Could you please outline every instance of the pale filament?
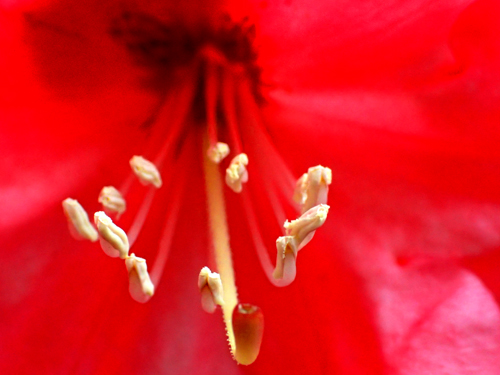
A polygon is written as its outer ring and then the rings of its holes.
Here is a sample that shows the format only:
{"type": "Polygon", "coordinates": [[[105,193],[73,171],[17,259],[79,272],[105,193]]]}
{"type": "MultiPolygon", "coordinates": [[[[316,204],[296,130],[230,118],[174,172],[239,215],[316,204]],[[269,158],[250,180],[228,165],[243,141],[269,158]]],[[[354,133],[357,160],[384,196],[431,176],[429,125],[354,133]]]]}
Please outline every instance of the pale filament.
{"type": "Polygon", "coordinates": [[[255,158],[258,165],[258,169],[265,180],[274,184],[279,190],[282,195],[288,197],[293,195],[296,180],[272,142],[270,141],[269,136],[260,117],[260,111],[251,92],[249,81],[241,76],[238,86],[237,95],[241,109],[245,116],[241,119],[245,121],[245,126],[241,127],[244,139],[249,141],[244,143],[253,149],[251,153],[249,149],[248,154],[262,154],[266,155],[265,166],[258,161],[262,158],[255,158]],[[274,173],[275,170],[280,170],[279,174],[274,173]],[[274,167],[272,169],[268,168],[270,164],[274,167]]]}
{"type": "Polygon", "coordinates": [[[70,198],[66,198],[62,203],[64,213],[68,221],[68,226],[70,233],[75,239],[80,240],[86,239],[95,242],[98,238],[98,234],[96,230],[92,225],[89,220],[88,215],[84,208],[80,205],[78,201],[70,198]]]}
{"type": "Polygon", "coordinates": [[[207,59],[205,62],[205,75],[204,73],[205,81],[205,107],[207,122],[208,132],[210,147],[213,147],[217,142],[217,121],[216,117],[218,96],[219,96],[219,87],[218,66],[214,62],[207,59]]]}
{"type": "Polygon", "coordinates": [[[262,238],[254,210],[246,194],[242,201],[254,245],[261,265],[268,279],[273,285],[281,287],[289,285],[295,278],[296,274],[296,262],[297,252],[307,244],[312,238],[316,230],[325,222],[329,207],[326,205],[319,205],[308,211],[297,219],[290,222],[286,221],[284,225],[286,236],[278,238],[277,243],[277,258],[276,269],[272,264],[270,257],[262,238]]]}
{"type": "Polygon", "coordinates": [[[176,219],[178,216],[182,200],[178,198],[174,198],[172,204],[168,212],[168,215],[165,219],[165,224],[163,229],[161,238],[159,243],[158,252],[153,264],[151,272],[151,278],[154,285],[158,286],[165,268],[170,250],[173,237],[176,227],[176,219]]]}
{"type": "Polygon", "coordinates": [[[272,284],[277,287],[283,287],[290,284],[289,280],[275,279],[273,275],[275,267],[273,265],[260,231],[255,213],[252,205],[248,197],[244,194],[242,201],[243,206],[247,220],[252,240],[257,253],[258,258],[265,275],[272,284]]]}
{"type": "MultiPolygon", "coordinates": [[[[169,126],[155,126],[154,129],[158,129],[151,135],[149,144],[145,148],[145,150],[157,149],[157,141],[165,139],[161,144],[160,150],[153,162],[160,170],[166,158],[178,142],[181,133],[184,127],[184,122],[190,110],[195,93],[194,94],[196,83],[198,78],[197,69],[193,69],[191,73],[184,76],[184,81],[180,88],[166,98],[156,116],[155,123],[165,123],[169,126]]],[[[136,179],[135,173],[131,172],[119,189],[125,197],[136,179]]]]}
{"type": "Polygon", "coordinates": [[[151,186],[145,197],[142,202],[138,212],[135,216],[132,224],[127,233],[129,240],[131,248],[135,243],[145,222],[153,201],[157,189],[151,186]]]}
{"type": "Polygon", "coordinates": [[[212,60],[211,56],[204,56],[208,57],[205,61],[205,106],[207,122],[209,145],[207,149],[207,155],[212,162],[219,164],[229,153],[229,146],[225,143],[218,141],[217,130],[217,110],[219,95],[219,79],[220,73],[218,64],[212,60]]]}
{"type": "Polygon", "coordinates": [[[160,139],[166,138],[157,156],[154,160],[154,164],[161,168],[166,158],[178,143],[183,129],[185,128],[185,121],[189,114],[194,98],[199,75],[198,70],[196,65],[194,70],[185,78],[185,84],[182,85],[178,92],[176,91],[173,95],[171,103],[166,112],[164,122],[168,125],[167,129],[168,131],[165,137],[161,137],[160,139]]]}
{"type": "Polygon", "coordinates": [[[98,198],[98,202],[102,204],[104,209],[110,213],[115,213],[121,215],[126,209],[126,204],[125,200],[122,195],[117,189],[112,186],[107,186],[102,188],[98,198]]]}
{"type": "Polygon", "coordinates": [[[229,130],[233,144],[234,151],[237,155],[242,153],[242,146],[238,128],[234,96],[235,96],[234,82],[235,78],[232,71],[226,69],[223,74],[222,91],[222,98],[224,115],[229,126],[229,130]]]}
{"type": "Polygon", "coordinates": [[[170,200],[171,206],[166,210],[167,214],[164,220],[165,224],[162,230],[162,234],[159,243],[158,252],[153,264],[151,274],[151,278],[154,285],[158,286],[168,258],[171,246],[173,236],[175,232],[177,220],[182,202],[183,202],[182,196],[189,174],[189,170],[184,164],[185,160],[192,150],[189,148],[184,151],[183,156],[175,170],[175,175],[181,177],[173,182],[173,191],[170,195],[170,200]]]}
{"type": "Polygon", "coordinates": [[[127,177],[121,184],[118,190],[121,192],[123,197],[126,197],[134,181],[136,181],[137,178],[135,174],[132,170],[127,177]]]}
{"type": "MultiPolygon", "coordinates": [[[[293,194],[296,180],[281,156],[276,150],[268,135],[260,118],[258,109],[253,96],[250,91],[248,80],[243,77],[238,77],[240,81],[237,87],[238,102],[246,116],[242,118],[245,122],[241,129],[249,149],[252,154],[265,154],[267,159],[259,158],[255,158],[255,170],[259,170],[259,176],[264,186],[263,192],[267,194],[279,227],[281,227],[286,218],[285,211],[282,204],[279,200],[277,195],[279,192],[281,196],[288,197],[293,194]],[[280,173],[275,173],[277,169],[280,173]],[[272,164],[272,168],[268,167],[272,164]]],[[[297,208],[293,204],[293,210],[297,212],[297,208]]]]}

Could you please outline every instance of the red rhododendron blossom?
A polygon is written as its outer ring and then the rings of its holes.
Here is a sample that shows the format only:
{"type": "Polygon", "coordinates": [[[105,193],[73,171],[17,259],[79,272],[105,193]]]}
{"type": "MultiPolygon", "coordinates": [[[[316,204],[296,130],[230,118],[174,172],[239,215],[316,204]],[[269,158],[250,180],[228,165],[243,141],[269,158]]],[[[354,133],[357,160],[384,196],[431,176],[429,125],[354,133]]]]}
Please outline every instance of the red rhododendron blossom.
{"type": "Polygon", "coordinates": [[[499,6],[495,0],[309,1],[302,0],[225,2],[217,0],[147,1],[2,0],[0,10],[0,122],[1,130],[0,233],[2,256],[0,304],[0,373],[15,374],[497,374],[500,361],[500,281],[498,274],[500,239],[500,51],[499,6]]]}

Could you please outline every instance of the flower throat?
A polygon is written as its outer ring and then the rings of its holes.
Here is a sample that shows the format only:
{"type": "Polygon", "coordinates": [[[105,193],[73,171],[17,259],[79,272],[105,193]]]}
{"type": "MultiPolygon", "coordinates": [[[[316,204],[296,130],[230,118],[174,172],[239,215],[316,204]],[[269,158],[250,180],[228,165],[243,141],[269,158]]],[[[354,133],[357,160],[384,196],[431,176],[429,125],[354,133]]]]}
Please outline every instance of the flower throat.
{"type": "Polygon", "coordinates": [[[259,307],[239,302],[232,259],[230,226],[244,222],[264,273],[272,284],[279,287],[289,285],[296,278],[296,261],[298,253],[312,238],[316,230],[325,222],[329,208],[326,204],[332,170],[319,165],[311,168],[296,180],[270,140],[259,109],[263,102],[260,92],[260,69],[256,66],[257,54],[252,47],[256,29],[245,22],[233,24],[228,17],[223,19],[219,29],[202,28],[193,34],[179,24],[165,24],[147,15],[126,12],[113,21],[110,33],[117,41],[125,46],[136,63],[161,73],[165,87],[158,107],[143,125],[149,133],[149,143],[143,150],[152,157],[132,156],[130,160],[131,172],[119,188],[104,186],[98,198],[103,210],[95,213],[93,226],[84,209],[76,200],[69,198],[63,201],[63,209],[67,218],[70,232],[75,238],[99,242],[105,254],[124,261],[129,278],[129,292],[134,300],[144,304],[152,298],[160,282],[170,251],[181,204],[181,196],[190,179],[189,161],[201,155],[205,186],[199,193],[204,194],[206,203],[211,261],[217,272],[205,267],[193,279],[199,286],[202,308],[211,314],[221,307],[231,353],[238,363],[247,365],[256,361],[263,337],[264,315],[259,307]],[[130,251],[143,231],[157,194],[165,194],[163,228],[157,239],[158,249],[150,271],[145,260],[130,251]],[[265,194],[278,227],[282,228],[276,241],[276,265],[272,262],[250,191],[265,194]],[[127,197],[137,181],[147,189],[127,231],[117,225],[127,208],[127,197]],[[226,212],[226,198],[227,194],[240,194],[241,216],[237,221],[229,221],[226,212]],[[295,213],[294,221],[286,220],[286,211],[295,213]],[[257,179],[253,185],[249,174],[257,179]]]}

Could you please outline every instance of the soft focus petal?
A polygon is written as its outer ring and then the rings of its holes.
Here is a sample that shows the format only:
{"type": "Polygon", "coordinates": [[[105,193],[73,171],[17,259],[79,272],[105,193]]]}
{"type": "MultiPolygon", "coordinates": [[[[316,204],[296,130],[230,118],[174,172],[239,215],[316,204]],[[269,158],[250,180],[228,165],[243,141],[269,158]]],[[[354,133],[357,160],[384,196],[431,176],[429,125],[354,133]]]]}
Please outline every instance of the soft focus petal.
{"type": "Polygon", "coordinates": [[[472,0],[437,1],[429,2],[424,0],[398,1],[337,1],[333,4],[327,1],[314,2],[300,1],[273,2],[264,0],[258,2],[261,8],[259,20],[262,26],[259,38],[262,63],[269,80],[286,89],[315,88],[337,86],[362,82],[376,84],[381,77],[385,77],[384,82],[388,86],[404,82],[417,83],[436,68],[441,68],[452,63],[453,59],[446,44],[450,28],[461,11],[470,4],[472,0]]]}
{"type": "MultiPolygon", "coordinates": [[[[20,226],[7,237],[3,238],[1,245],[7,255],[2,263],[0,301],[2,308],[1,341],[3,349],[0,358],[0,371],[7,374],[22,373],[64,374],[71,373],[116,374],[154,374],[161,373],[190,374],[239,373],[238,368],[228,353],[224,329],[220,317],[206,314],[200,308],[195,273],[185,271],[203,267],[206,262],[206,252],[197,250],[206,248],[206,238],[199,236],[197,242],[193,242],[191,237],[183,235],[190,225],[202,225],[206,219],[201,215],[195,216],[189,213],[189,220],[181,219],[180,235],[176,239],[179,251],[172,252],[165,275],[153,299],[143,306],[129,297],[127,272],[122,262],[110,262],[99,249],[73,241],[67,234],[66,223],[62,220],[60,207],[56,206],[45,215],[29,223],[27,227],[20,226]],[[31,233],[27,239],[25,233],[31,233]]],[[[192,202],[202,206],[201,196],[192,202]]],[[[140,249],[147,249],[147,243],[140,249]]]]}

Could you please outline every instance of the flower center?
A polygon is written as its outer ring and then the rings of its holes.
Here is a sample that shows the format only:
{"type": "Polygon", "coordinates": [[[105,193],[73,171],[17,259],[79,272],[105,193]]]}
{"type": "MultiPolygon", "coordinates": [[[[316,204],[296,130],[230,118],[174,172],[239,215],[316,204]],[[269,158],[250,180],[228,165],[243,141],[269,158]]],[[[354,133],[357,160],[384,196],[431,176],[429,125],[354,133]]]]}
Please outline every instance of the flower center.
{"type": "Polygon", "coordinates": [[[274,286],[286,286],[295,279],[297,254],[312,238],[315,232],[324,222],[329,208],[326,204],[328,187],[331,182],[331,170],[321,166],[312,167],[296,183],[286,165],[271,143],[259,109],[261,98],[258,93],[259,71],[255,66],[256,56],[251,41],[254,29],[225,20],[218,31],[202,28],[195,35],[180,25],[168,26],[148,16],[125,13],[112,24],[111,32],[131,53],[135,60],[144,65],[161,69],[174,82],[163,99],[158,114],[147,123],[151,130],[150,143],[143,152],[154,152],[151,161],[141,156],[133,156],[130,161],[132,172],[119,189],[110,186],[104,187],[99,196],[104,210],[94,214],[95,230],[82,206],[75,200],[68,198],[63,203],[71,234],[78,239],[98,240],[107,256],[123,258],[129,275],[129,292],[136,301],[144,303],[152,297],[160,281],[169,253],[181,202],[177,199],[190,176],[185,162],[194,154],[202,152],[206,203],[213,258],[218,274],[204,267],[198,277],[203,308],[208,312],[215,312],[217,305],[221,306],[232,354],[240,364],[250,364],[256,359],[259,352],[263,329],[263,315],[258,307],[239,304],[232,259],[225,199],[226,194],[242,194],[242,218],[238,222],[246,223],[264,273],[274,286]],[[129,253],[143,230],[158,189],[169,189],[169,204],[162,233],[158,240],[158,251],[150,273],[144,259],[129,253]],[[275,218],[283,228],[276,242],[276,267],[271,260],[248,189],[267,195],[275,218]],[[135,180],[148,188],[127,232],[114,223],[110,216],[118,223],[127,206],[126,199],[135,180]],[[298,219],[285,222],[285,205],[293,207],[298,219]],[[259,177],[262,183],[251,184],[247,167],[253,168],[252,176],[259,177]],[[168,119],[168,126],[162,126],[162,118],[168,119]],[[225,175],[226,190],[222,182],[221,172],[225,175]],[[224,160],[228,155],[232,156],[229,164],[224,160]],[[225,173],[219,168],[226,163],[225,173]],[[291,201],[292,194],[296,204],[291,201]]]}
{"type": "MultiPolygon", "coordinates": [[[[164,22],[147,14],[126,11],[114,19],[109,31],[116,41],[124,45],[133,59],[138,65],[147,67],[155,70],[158,76],[168,80],[188,66],[194,65],[205,70],[207,77],[215,78],[219,73],[216,65],[227,69],[244,72],[249,82],[252,94],[258,102],[262,102],[263,98],[260,92],[261,77],[261,70],[257,64],[257,53],[253,46],[253,41],[255,37],[255,26],[251,24],[245,19],[238,23],[233,22],[228,15],[222,16],[218,27],[214,28],[207,25],[200,25],[195,29],[190,28],[177,21],[164,22]]],[[[206,110],[204,95],[213,88],[214,80],[204,80],[200,77],[192,109],[197,120],[205,120],[209,114],[206,110]]]]}

